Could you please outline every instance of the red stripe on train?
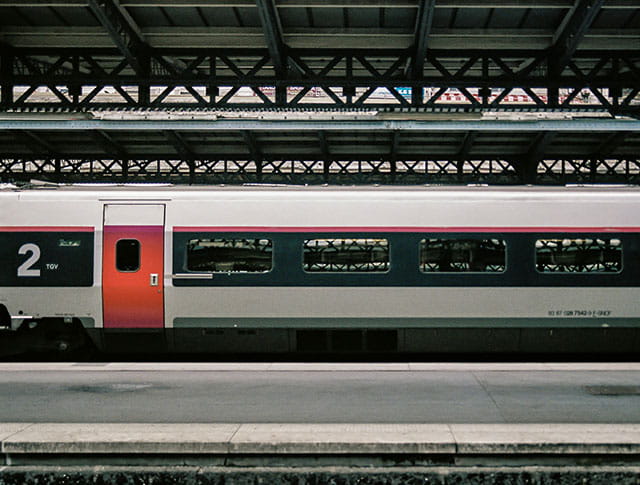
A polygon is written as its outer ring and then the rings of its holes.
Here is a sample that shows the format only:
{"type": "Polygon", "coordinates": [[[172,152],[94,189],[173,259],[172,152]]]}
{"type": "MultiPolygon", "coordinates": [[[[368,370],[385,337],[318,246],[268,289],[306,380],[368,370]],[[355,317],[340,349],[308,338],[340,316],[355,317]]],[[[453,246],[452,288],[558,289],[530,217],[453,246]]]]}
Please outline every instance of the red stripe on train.
{"type": "Polygon", "coordinates": [[[0,232],[94,232],[94,227],[76,226],[4,226],[0,226],[0,232]]]}

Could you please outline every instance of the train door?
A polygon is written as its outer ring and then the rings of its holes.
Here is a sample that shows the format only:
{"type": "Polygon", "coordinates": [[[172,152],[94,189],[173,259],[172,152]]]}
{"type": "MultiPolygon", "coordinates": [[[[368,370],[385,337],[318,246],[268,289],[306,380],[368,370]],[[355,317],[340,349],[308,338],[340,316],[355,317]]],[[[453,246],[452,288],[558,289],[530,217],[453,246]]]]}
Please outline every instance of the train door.
{"type": "Polygon", "coordinates": [[[104,328],[164,328],[164,280],[163,276],[164,240],[164,205],[107,204],[104,208],[102,287],[104,328]]]}

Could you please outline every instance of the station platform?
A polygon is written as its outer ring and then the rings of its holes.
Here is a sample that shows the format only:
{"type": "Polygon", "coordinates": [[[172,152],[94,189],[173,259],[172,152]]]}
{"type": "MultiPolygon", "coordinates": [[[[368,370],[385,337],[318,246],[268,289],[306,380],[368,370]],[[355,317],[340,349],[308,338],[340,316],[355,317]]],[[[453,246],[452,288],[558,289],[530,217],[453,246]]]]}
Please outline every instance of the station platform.
{"type": "Polygon", "coordinates": [[[95,483],[98,478],[108,483],[118,483],[125,475],[130,483],[293,483],[298,484],[317,483],[437,483],[553,483],[562,476],[562,483],[637,483],[640,476],[640,424],[373,424],[195,423],[183,424],[113,423],[2,423],[0,427],[3,465],[0,469],[1,483],[95,483]]]}
{"type": "Polygon", "coordinates": [[[0,484],[178,483],[227,485],[282,484],[302,485],[515,483],[530,484],[639,484],[640,475],[640,364],[636,363],[476,363],[134,363],[6,363],[0,364],[0,484]]]}

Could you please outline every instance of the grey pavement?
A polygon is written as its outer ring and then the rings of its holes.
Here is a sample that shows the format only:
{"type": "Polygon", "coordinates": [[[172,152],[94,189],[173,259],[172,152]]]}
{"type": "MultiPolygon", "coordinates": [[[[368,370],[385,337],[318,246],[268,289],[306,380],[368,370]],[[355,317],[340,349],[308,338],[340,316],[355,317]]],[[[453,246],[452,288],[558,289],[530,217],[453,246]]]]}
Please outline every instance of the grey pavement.
{"type": "Polygon", "coordinates": [[[14,364],[0,364],[0,422],[11,423],[372,423],[387,424],[418,423],[482,424],[486,423],[640,423],[640,365],[636,364],[359,364],[190,364],[171,363],[147,364],[14,364]]]}
{"type": "Polygon", "coordinates": [[[640,425],[634,424],[607,425],[603,424],[492,424],[488,425],[458,424],[306,424],[287,423],[273,424],[209,424],[205,423],[177,424],[110,423],[106,424],[85,423],[81,424],[59,423],[5,423],[0,425],[0,445],[4,454],[111,454],[116,455],[161,454],[229,454],[274,455],[325,454],[334,455],[357,454],[468,454],[472,455],[545,453],[570,455],[589,454],[638,455],[640,451],[640,425]]]}

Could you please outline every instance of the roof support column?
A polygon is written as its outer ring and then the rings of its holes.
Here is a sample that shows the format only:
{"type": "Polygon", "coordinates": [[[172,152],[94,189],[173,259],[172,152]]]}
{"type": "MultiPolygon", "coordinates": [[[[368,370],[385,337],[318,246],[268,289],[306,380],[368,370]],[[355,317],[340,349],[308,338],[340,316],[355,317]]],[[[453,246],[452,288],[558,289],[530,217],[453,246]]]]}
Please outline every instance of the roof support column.
{"type": "Polygon", "coordinates": [[[186,162],[189,169],[189,185],[193,185],[195,182],[195,154],[187,142],[181,134],[174,130],[166,130],[165,134],[170,143],[173,145],[178,155],[186,162]]]}
{"type": "Polygon", "coordinates": [[[323,183],[329,183],[330,169],[332,161],[327,136],[325,131],[318,131],[318,139],[320,146],[320,150],[322,158],[323,168],[323,183]]]}
{"type": "MultiPolygon", "coordinates": [[[[420,0],[414,35],[413,60],[411,67],[411,78],[414,80],[421,80],[423,75],[428,46],[428,39],[431,29],[433,19],[435,4],[435,0],[420,0]]],[[[412,103],[415,107],[423,104],[423,87],[414,85],[412,91],[412,103]]]]}
{"type": "Polygon", "coordinates": [[[217,72],[217,68],[216,55],[213,53],[211,53],[209,59],[209,84],[206,89],[206,93],[208,97],[208,101],[211,106],[215,105],[216,99],[220,94],[220,91],[216,83],[217,72]]]}
{"type": "Polygon", "coordinates": [[[120,5],[119,0],[88,0],[88,7],[107,32],[118,49],[138,76],[138,103],[142,106],[150,106],[150,87],[148,82],[151,70],[150,55],[150,48],[137,25],[125,9],[120,5]]]}
{"type": "Polygon", "coordinates": [[[401,131],[395,129],[392,134],[391,143],[390,153],[389,157],[390,169],[390,176],[391,182],[393,185],[396,181],[397,170],[398,152],[400,144],[400,139],[401,131]]]}
{"type": "Polygon", "coordinates": [[[245,144],[249,149],[250,159],[254,161],[256,168],[256,178],[258,182],[262,182],[262,171],[263,167],[264,157],[260,148],[257,142],[254,134],[249,130],[243,130],[242,134],[245,144]]]}
{"type": "Polygon", "coordinates": [[[468,131],[465,136],[461,147],[456,155],[455,160],[456,165],[457,181],[459,183],[464,183],[464,164],[469,158],[471,150],[477,136],[478,132],[476,131],[468,131]]]}
{"type": "Polygon", "coordinates": [[[145,107],[150,106],[151,102],[150,86],[149,82],[151,70],[151,60],[149,55],[145,53],[138,58],[140,73],[139,71],[140,80],[138,86],[138,101],[139,105],[145,107]]]}
{"type": "Polygon", "coordinates": [[[14,87],[13,80],[13,72],[14,56],[12,50],[7,48],[2,48],[0,51],[0,76],[2,80],[0,105],[5,109],[10,108],[13,103],[13,91],[14,87]]]}
{"type": "MultiPolygon", "coordinates": [[[[281,26],[277,10],[273,0],[255,0],[257,5],[266,43],[274,68],[276,76],[279,80],[284,80],[287,76],[288,59],[281,26]]],[[[287,85],[276,85],[276,105],[281,106],[285,105],[287,101],[287,85]]]]}
{"type": "Polygon", "coordinates": [[[562,25],[555,34],[553,46],[549,49],[548,58],[548,78],[547,83],[549,87],[547,92],[549,107],[559,107],[559,82],[563,71],[577,50],[579,44],[597,16],[605,0],[576,0],[575,6],[571,9],[562,25]]]}
{"type": "Polygon", "coordinates": [[[524,157],[519,162],[515,164],[521,179],[524,184],[535,184],[537,179],[537,171],[538,165],[544,158],[546,151],[557,135],[557,132],[551,131],[545,131],[539,133],[530,145],[524,157]]]}

